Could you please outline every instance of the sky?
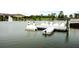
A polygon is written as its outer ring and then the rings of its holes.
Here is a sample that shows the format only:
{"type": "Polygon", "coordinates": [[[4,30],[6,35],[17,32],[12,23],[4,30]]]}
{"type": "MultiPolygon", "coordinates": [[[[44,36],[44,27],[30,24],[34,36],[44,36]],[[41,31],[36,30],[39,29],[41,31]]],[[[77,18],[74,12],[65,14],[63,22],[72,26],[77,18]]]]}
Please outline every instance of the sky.
{"type": "Polygon", "coordinates": [[[52,13],[59,13],[59,11],[64,11],[64,14],[69,15],[67,14],[72,14],[76,12],[79,12],[79,6],[78,8],[79,4],[79,1],[77,0],[0,0],[0,13],[9,13],[13,14],[14,13],[18,13],[26,15],[38,15],[42,14],[46,15],[52,13]]]}

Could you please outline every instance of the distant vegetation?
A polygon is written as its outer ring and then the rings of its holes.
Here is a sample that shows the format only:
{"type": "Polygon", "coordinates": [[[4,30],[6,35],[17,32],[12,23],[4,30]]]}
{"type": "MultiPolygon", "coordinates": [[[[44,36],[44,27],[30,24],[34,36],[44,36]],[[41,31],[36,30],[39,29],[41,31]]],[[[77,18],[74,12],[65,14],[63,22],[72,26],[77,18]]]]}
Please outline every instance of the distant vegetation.
{"type": "MultiPolygon", "coordinates": [[[[66,15],[65,15],[63,11],[59,11],[61,12],[57,15],[56,13],[52,13],[47,15],[40,14],[42,15],[37,15],[25,16],[20,17],[10,16],[12,17],[14,21],[20,21],[33,20],[41,20],[39,21],[44,20],[52,20],[50,21],[55,20],[66,20],[67,18],[74,18],[72,14],[69,15],[69,17],[66,15]]],[[[4,16],[5,15],[0,15],[0,21],[7,21],[8,19],[8,15],[4,16]]]]}
{"type": "Polygon", "coordinates": [[[7,21],[8,20],[8,16],[2,16],[2,14],[0,17],[0,21],[5,21],[6,20],[7,21]]]}

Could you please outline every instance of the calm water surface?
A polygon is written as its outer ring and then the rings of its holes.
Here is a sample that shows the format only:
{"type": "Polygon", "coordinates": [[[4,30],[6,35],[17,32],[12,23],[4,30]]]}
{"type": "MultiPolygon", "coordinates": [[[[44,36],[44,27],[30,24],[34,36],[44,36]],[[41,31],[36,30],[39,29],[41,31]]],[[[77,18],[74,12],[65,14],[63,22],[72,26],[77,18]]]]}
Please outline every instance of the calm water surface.
{"type": "Polygon", "coordinates": [[[59,48],[66,47],[79,47],[79,29],[70,29],[69,32],[55,32],[51,35],[50,36],[46,36],[42,35],[42,32],[40,31],[34,31],[36,32],[32,31],[25,31],[25,29],[27,22],[0,22],[0,48],[51,48],[52,47],[57,48],[61,47],[59,48]]]}

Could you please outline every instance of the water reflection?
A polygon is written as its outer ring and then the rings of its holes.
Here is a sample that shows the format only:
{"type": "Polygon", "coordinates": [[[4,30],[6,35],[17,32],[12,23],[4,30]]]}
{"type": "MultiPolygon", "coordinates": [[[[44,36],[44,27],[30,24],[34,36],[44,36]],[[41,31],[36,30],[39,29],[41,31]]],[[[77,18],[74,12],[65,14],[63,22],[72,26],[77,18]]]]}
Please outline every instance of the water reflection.
{"type": "Polygon", "coordinates": [[[55,33],[53,32],[50,34],[43,34],[44,37],[49,37],[53,35],[55,33]]]}
{"type": "MultiPolygon", "coordinates": [[[[66,36],[63,38],[65,38],[65,42],[68,43],[69,39],[69,30],[65,32],[66,36]]],[[[52,33],[48,35],[47,34],[43,34],[44,37],[48,37],[52,36],[55,32],[52,33]]],[[[61,33],[62,33],[62,32],[61,31],[61,33]]]]}
{"type": "Polygon", "coordinates": [[[66,38],[65,42],[68,43],[69,39],[69,29],[66,33],[66,38]]]}

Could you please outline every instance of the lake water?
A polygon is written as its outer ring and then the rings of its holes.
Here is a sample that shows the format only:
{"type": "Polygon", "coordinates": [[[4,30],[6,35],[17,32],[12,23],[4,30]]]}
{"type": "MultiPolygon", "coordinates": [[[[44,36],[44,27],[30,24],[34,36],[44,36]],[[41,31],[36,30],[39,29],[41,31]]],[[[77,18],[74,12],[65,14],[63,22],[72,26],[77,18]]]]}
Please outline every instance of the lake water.
{"type": "Polygon", "coordinates": [[[14,22],[8,22],[4,21],[6,22],[0,22],[0,48],[57,48],[61,47],[59,48],[66,47],[71,47],[69,48],[74,47],[79,47],[79,29],[70,29],[69,32],[55,32],[51,35],[50,36],[46,36],[42,35],[42,32],[40,31],[25,31],[25,29],[27,22],[23,22],[19,21],[21,22],[16,21],[14,22]]]}

